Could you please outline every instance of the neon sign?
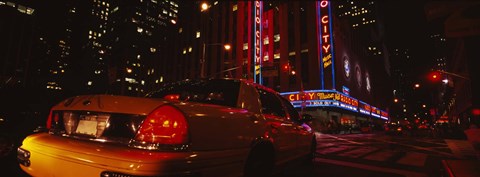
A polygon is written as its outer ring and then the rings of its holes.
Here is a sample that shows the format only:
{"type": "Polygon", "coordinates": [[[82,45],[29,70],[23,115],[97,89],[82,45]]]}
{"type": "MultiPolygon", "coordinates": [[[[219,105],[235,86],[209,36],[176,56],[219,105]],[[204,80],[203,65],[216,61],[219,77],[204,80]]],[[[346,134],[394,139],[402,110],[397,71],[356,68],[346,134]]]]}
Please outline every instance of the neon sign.
{"type": "Polygon", "coordinates": [[[371,106],[365,103],[360,101],[359,106],[359,112],[364,114],[371,115],[371,108],[372,110],[371,106]]]}
{"type": "Polygon", "coordinates": [[[330,1],[326,0],[321,1],[317,2],[317,24],[318,46],[320,69],[321,81],[322,85],[322,89],[329,89],[330,85],[325,86],[325,84],[332,82],[331,89],[335,89],[335,77],[334,66],[333,41],[331,16],[330,1]]]}
{"type": "Polygon", "coordinates": [[[254,32],[255,30],[254,37],[254,57],[253,62],[255,67],[254,72],[254,82],[257,83],[262,84],[262,74],[261,70],[262,62],[262,22],[263,2],[261,1],[255,1],[254,4],[254,19],[254,32]]]}
{"type": "Polygon", "coordinates": [[[307,104],[307,105],[314,106],[322,105],[326,106],[330,105],[337,106],[354,111],[357,111],[357,108],[359,104],[357,99],[352,98],[339,92],[331,90],[321,90],[317,91],[305,91],[303,95],[298,92],[281,94],[292,103],[297,102],[302,102],[304,99],[307,104]]]}
{"type": "Polygon", "coordinates": [[[296,108],[305,107],[336,107],[344,109],[355,112],[359,112],[363,114],[370,115],[379,118],[384,119],[388,119],[388,112],[379,109],[364,102],[358,100],[340,92],[333,90],[308,90],[301,92],[297,91],[293,92],[288,92],[280,93],[283,97],[289,100],[292,105],[296,108]]]}

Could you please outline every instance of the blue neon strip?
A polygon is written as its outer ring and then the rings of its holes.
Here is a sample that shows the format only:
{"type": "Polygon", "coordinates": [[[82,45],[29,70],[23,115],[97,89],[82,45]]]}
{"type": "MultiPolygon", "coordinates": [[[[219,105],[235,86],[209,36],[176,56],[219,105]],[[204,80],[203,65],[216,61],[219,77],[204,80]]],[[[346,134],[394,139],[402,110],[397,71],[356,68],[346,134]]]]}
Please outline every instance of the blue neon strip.
{"type": "Polygon", "coordinates": [[[329,15],[330,21],[329,19],[330,35],[331,52],[332,58],[331,57],[332,65],[331,63],[332,68],[332,85],[334,90],[336,90],[335,79],[335,65],[334,61],[335,61],[334,49],[333,36],[332,21],[331,6],[330,1],[328,5],[329,7],[329,15]]]}
{"type": "Polygon", "coordinates": [[[263,1],[260,1],[260,10],[259,14],[260,20],[260,25],[259,29],[260,33],[260,45],[259,43],[260,49],[259,48],[260,52],[259,71],[259,84],[262,85],[263,85],[262,70],[263,52],[262,48],[263,46],[263,28],[261,24],[263,20],[262,13],[263,15],[263,1]]]}
{"type": "MultiPolygon", "coordinates": [[[[317,103],[315,104],[308,104],[304,106],[307,107],[336,107],[356,112],[359,112],[363,114],[368,115],[374,116],[374,117],[383,119],[387,120],[390,118],[383,116],[379,115],[373,112],[369,112],[359,107],[355,107],[351,105],[346,104],[336,100],[305,100],[305,102],[310,103],[317,103]],[[326,103],[324,104],[319,104],[321,103],[326,103]]],[[[307,90],[303,92],[306,93],[317,92],[334,93],[338,93],[342,95],[358,101],[360,105],[361,104],[368,105],[373,109],[379,110],[382,112],[386,112],[384,111],[364,102],[354,98],[350,96],[334,90],[307,90]]],[[[302,107],[302,100],[297,100],[299,101],[290,101],[292,105],[296,108],[298,108],[302,107]]],[[[292,92],[286,92],[278,93],[281,95],[298,94],[301,92],[299,91],[294,91],[292,92]]]]}
{"type": "Polygon", "coordinates": [[[257,82],[256,65],[256,47],[256,31],[257,27],[255,19],[256,15],[257,15],[256,10],[256,4],[255,6],[256,1],[254,1],[252,2],[253,14],[254,14],[252,18],[254,19],[252,20],[254,24],[253,35],[253,44],[254,42],[253,49],[253,77],[254,83],[259,83],[257,82]]]}

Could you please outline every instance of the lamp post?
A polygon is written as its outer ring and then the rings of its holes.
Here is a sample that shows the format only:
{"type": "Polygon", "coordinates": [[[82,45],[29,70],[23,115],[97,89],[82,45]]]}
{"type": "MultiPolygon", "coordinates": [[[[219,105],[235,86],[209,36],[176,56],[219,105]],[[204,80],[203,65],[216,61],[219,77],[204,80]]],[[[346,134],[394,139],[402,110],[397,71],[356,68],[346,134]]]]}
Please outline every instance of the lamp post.
{"type": "Polygon", "coordinates": [[[203,78],[205,77],[205,69],[206,53],[206,46],[223,46],[226,51],[230,50],[231,48],[230,44],[216,43],[207,44],[204,42],[202,46],[202,58],[200,60],[201,68],[200,73],[200,77],[203,78]]]}

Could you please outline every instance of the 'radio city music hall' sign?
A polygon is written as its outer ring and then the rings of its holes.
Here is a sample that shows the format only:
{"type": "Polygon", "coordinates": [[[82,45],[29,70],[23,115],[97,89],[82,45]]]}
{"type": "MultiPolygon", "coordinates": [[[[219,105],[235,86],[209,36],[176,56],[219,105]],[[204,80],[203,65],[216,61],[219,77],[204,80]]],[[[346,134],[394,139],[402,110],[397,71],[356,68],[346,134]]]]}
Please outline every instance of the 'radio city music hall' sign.
{"type": "Polygon", "coordinates": [[[320,14],[319,26],[320,44],[322,55],[323,68],[327,68],[327,67],[331,66],[332,62],[331,37],[330,18],[331,19],[329,12],[329,5],[330,1],[324,0],[319,2],[320,14]]]}

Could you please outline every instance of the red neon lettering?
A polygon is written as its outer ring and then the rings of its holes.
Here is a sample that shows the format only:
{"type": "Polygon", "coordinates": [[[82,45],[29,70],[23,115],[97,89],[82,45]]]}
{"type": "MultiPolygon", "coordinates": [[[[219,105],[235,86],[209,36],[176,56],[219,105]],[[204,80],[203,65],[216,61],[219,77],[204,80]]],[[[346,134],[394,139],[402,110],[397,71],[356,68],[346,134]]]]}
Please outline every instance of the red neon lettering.
{"type": "Polygon", "coordinates": [[[310,100],[313,100],[314,98],[315,93],[308,93],[309,97],[310,95],[310,100]]]}
{"type": "Polygon", "coordinates": [[[295,95],[291,94],[290,94],[288,98],[290,101],[294,101],[294,98],[291,98],[295,95]]]}
{"type": "Polygon", "coordinates": [[[325,33],[329,32],[327,30],[327,26],[323,26],[324,28],[324,33],[325,33]]]}
{"type": "Polygon", "coordinates": [[[255,19],[256,23],[259,24],[260,24],[260,17],[257,16],[255,19]]]}
{"type": "Polygon", "coordinates": [[[259,9],[260,5],[260,1],[255,1],[256,8],[257,6],[259,9]]]}
{"type": "Polygon", "coordinates": [[[325,1],[321,1],[320,5],[322,6],[320,7],[327,7],[328,3],[328,1],[324,0],[325,1]]]}

